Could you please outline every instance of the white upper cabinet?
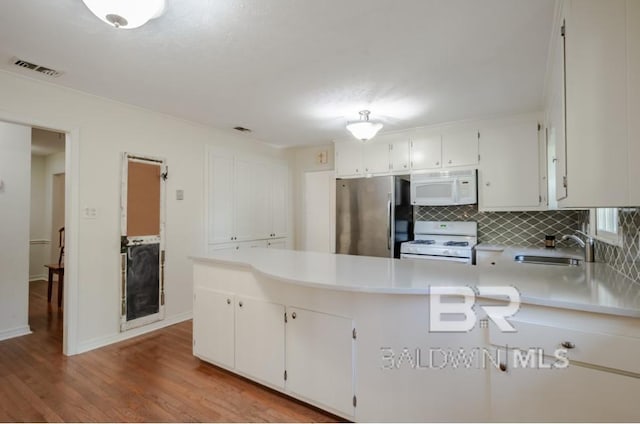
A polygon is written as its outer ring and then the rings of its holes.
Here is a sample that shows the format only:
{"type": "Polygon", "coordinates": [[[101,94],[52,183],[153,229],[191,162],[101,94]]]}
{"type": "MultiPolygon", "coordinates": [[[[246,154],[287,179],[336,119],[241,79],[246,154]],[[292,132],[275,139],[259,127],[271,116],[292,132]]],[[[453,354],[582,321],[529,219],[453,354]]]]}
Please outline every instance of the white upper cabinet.
{"type": "Polygon", "coordinates": [[[208,163],[208,190],[207,194],[208,214],[208,245],[245,241],[260,240],[287,236],[288,219],[289,175],[287,165],[256,159],[237,157],[210,152],[208,163]]]}
{"type": "Polygon", "coordinates": [[[390,143],[390,157],[391,171],[395,173],[400,172],[409,172],[410,166],[410,142],[408,137],[404,137],[395,140],[390,143]]]}
{"type": "Polygon", "coordinates": [[[281,237],[286,237],[288,233],[287,229],[288,215],[288,188],[289,184],[288,167],[275,164],[271,169],[270,188],[270,206],[269,204],[270,217],[269,238],[281,237]]]}
{"type": "Polygon", "coordinates": [[[363,169],[362,143],[354,140],[353,141],[348,141],[343,141],[335,143],[335,164],[337,176],[345,177],[363,175],[363,169]]]}
{"type": "Polygon", "coordinates": [[[501,122],[482,128],[481,133],[480,151],[481,161],[479,171],[479,210],[535,210],[543,207],[543,198],[541,190],[547,187],[541,187],[541,169],[539,157],[541,151],[538,120],[534,117],[501,122]]]}
{"type": "Polygon", "coordinates": [[[409,135],[407,131],[399,133],[391,134],[382,134],[367,142],[363,143],[359,141],[351,140],[336,141],[335,148],[336,177],[353,177],[371,175],[388,175],[392,173],[408,173],[410,168],[409,135]]]}
{"type": "Polygon", "coordinates": [[[479,131],[475,129],[452,129],[444,130],[442,137],[442,158],[443,166],[447,167],[468,166],[478,164],[478,149],[479,131]]]}
{"type": "MultiPolygon", "coordinates": [[[[566,175],[555,175],[559,180],[557,193],[560,207],[592,207],[625,206],[631,204],[629,177],[634,174],[637,139],[629,138],[638,119],[630,114],[637,106],[639,96],[637,90],[638,79],[637,58],[638,41],[637,32],[637,1],[615,0],[581,0],[564,2],[561,25],[565,27],[557,36],[563,38],[564,46],[563,55],[555,54],[554,69],[565,69],[565,87],[564,112],[566,117],[564,147],[556,135],[556,157],[560,160],[566,154],[566,175]],[[564,62],[557,62],[564,56],[564,62]]],[[[551,103],[558,93],[553,93],[547,97],[551,103]]],[[[552,103],[547,106],[552,112],[556,106],[552,103]]],[[[560,89],[559,84],[554,84],[554,90],[560,89]]],[[[563,171],[561,162],[558,171],[563,171]]]]}
{"type": "Polygon", "coordinates": [[[439,131],[428,130],[424,129],[419,129],[411,133],[411,168],[414,170],[421,170],[442,168],[442,137],[439,131]]]}
{"type": "Polygon", "coordinates": [[[208,196],[209,217],[208,219],[209,235],[208,239],[210,243],[217,243],[228,242],[233,240],[235,230],[234,223],[235,219],[234,166],[234,161],[233,157],[229,157],[216,155],[210,155],[209,160],[209,190],[210,194],[216,194],[208,196]]]}
{"type": "Polygon", "coordinates": [[[257,192],[256,187],[257,180],[256,176],[259,175],[254,164],[248,161],[236,159],[235,164],[235,217],[234,240],[240,241],[245,240],[250,240],[257,237],[259,228],[258,223],[260,219],[255,212],[261,206],[264,214],[265,210],[262,200],[254,198],[257,192]]]}
{"type": "Polygon", "coordinates": [[[363,144],[362,149],[364,172],[364,174],[382,174],[390,172],[390,145],[383,139],[376,138],[363,144]]]}

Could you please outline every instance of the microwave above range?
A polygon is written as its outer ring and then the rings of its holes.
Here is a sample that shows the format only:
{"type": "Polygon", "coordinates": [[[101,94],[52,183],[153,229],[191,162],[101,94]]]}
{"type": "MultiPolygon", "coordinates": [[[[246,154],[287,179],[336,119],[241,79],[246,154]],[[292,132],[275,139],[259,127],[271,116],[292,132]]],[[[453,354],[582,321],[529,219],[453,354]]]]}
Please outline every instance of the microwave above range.
{"type": "Polygon", "coordinates": [[[410,189],[411,201],[412,205],[431,206],[466,205],[477,203],[477,170],[473,170],[436,172],[416,174],[411,174],[410,189]]]}

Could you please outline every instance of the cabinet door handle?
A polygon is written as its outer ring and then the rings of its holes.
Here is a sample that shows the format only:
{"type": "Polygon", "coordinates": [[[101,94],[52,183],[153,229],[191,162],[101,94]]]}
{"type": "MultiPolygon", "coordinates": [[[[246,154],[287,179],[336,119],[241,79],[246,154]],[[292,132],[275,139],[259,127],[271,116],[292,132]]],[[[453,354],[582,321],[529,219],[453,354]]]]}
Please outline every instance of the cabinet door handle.
{"type": "Polygon", "coordinates": [[[451,164],[452,164],[452,160],[449,160],[448,163],[451,164]]]}
{"type": "Polygon", "coordinates": [[[231,304],[231,300],[228,298],[227,297],[226,301],[229,306],[231,304]]]}
{"type": "Polygon", "coordinates": [[[239,307],[243,308],[241,307],[243,307],[243,303],[241,300],[239,303],[239,307]]]}
{"type": "Polygon", "coordinates": [[[296,319],[297,315],[296,312],[294,312],[291,314],[292,318],[292,319],[296,319]]]}
{"type": "Polygon", "coordinates": [[[492,184],[490,182],[486,182],[485,186],[486,185],[488,187],[492,184]]]}
{"type": "Polygon", "coordinates": [[[569,341],[565,341],[561,343],[561,346],[566,349],[574,349],[576,347],[574,343],[569,341]]]}
{"type": "Polygon", "coordinates": [[[438,162],[435,163],[436,166],[439,166],[440,164],[439,160],[438,162]]]}

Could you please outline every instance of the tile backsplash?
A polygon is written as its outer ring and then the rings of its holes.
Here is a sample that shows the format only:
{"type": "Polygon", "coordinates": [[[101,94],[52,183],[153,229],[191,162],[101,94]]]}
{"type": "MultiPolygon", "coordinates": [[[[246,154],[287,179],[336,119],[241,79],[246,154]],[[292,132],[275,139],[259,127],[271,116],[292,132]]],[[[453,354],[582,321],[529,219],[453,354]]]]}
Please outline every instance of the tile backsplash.
{"type": "MultiPolygon", "coordinates": [[[[450,221],[476,221],[478,225],[478,238],[480,243],[543,247],[545,234],[556,235],[558,242],[562,235],[572,233],[590,220],[588,211],[566,211],[562,210],[550,211],[520,212],[478,212],[476,205],[462,206],[430,207],[421,206],[414,208],[414,220],[450,221]]],[[[624,208],[619,210],[619,222],[623,236],[621,246],[616,246],[596,240],[595,247],[596,261],[606,263],[622,274],[640,283],[640,208],[624,208]]],[[[572,242],[567,242],[566,246],[576,247],[572,242]]]]}
{"type": "Polygon", "coordinates": [[[476,221],[478,225],[478,238],[480,243],[543,247],[545,235],[555,235],[558,241],[563,234],[572,234],[576,230],[581,228],[582,223],[586,220],[587,211],[546,211],[524,212],[478,212],[476,205],[430,207],[420,206],[414,208],[414,220],[446,221],[476,221]]]}
{"type": "Polygon", "coordinates": [[[596,261],[601,262],[605,262],[622,274],[640,283],[640,208],[625,208],[619,210],[618,214],[619,224],[622,230],[623,237],[621,246],[616,246],[599,241],[596,241],[595,249],[596,261]]]}

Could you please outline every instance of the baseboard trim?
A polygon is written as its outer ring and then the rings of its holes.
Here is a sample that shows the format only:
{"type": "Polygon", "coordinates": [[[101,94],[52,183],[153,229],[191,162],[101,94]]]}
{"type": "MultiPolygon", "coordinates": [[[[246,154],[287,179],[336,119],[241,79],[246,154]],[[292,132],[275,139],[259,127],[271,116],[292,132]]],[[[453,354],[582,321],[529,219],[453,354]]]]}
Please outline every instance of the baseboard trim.
{"type": "Polygon", "coordinates": [[[38,281],[43,281],[41,280],[47,281],[48,279],[48,275],[44,274],[42,274],[40,275],[31,276],[30,275],[29,282],[38,281]]]}
{"type": "Polygon", "coordinates": [[[27,325],[25,326],[19,327],[11,329],[5,330],[0,331],[0,341],[10,339],[16,337],[27,335],[32,333],[29,326],[27,325]]]}
{"type": "Polygon", "coordinates": [[[182,322],[192,319],[193,314],[191,310],[187,312],[168,317],[161,321],[158,321],[148,325],[129,330],[125,332],[114,334],[109,336],[96,338],[85,341],[79,342],[77,351],[69,354],[72,355],[79,354],[126,340],[145,334],[182,322]]]}

